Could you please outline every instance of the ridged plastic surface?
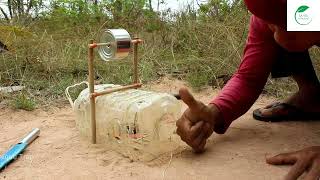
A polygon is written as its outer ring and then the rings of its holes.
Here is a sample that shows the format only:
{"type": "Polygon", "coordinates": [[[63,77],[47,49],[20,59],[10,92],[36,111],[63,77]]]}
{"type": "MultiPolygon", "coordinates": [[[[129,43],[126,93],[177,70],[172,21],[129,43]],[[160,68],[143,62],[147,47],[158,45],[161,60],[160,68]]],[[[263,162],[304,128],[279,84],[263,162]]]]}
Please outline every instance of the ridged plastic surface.
{"type": "MultiPolygon", "coordinates": [[[[96,102],[97,143],[112,143],[118,147],[116,148],[122,147],[123,149],[130,150],[130,147],[136,150],[147,151],[151,151],[151,149],[159,149],[155,146],[161,146],[162,143],[166,144],[166,143],[174,141],[175,122],[181,116],[181,109],[180,104],[176,98],[169,94],[144,91],[142,90],[133,89],[131,90],[121,91],[106,95],[97,97],[96,102]]],[[[74,110],[76,113],[76,123],[81,135],[89,138],[91,135],[90,116],[89,89],[84,89],[75,102],[74,110]]],[[[114,87],[119,87],[118,85],[107,84],[95,86],[95,91],[97,92],[114,87]]],[[[162,153],[167,150],[160,151],[157,153],[162,153]]]]}

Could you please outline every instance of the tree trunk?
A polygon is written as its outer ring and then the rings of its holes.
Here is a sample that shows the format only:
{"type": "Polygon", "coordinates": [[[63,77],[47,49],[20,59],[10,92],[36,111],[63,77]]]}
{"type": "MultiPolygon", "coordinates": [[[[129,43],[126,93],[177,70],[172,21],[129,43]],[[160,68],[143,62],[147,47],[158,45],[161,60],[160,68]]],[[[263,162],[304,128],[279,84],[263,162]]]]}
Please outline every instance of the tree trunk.
{"type": "Polygon", "coordinates": [[[152,4],[152,0],[149,0],[149,7],[150,11],[153,11],[152,4]]]}
{"type": "Polygon", "coordinates": [[[23,1],[24,0],[17,0],[17,4],[18,14],[20,17],[23,13],[24,15],[23,1]]]}
{"type": "Polygon", "coordinates": [[[7,21],[9,22],[10,20],[8,16],[5,12],[1,6],[0,9],[0,10],[4,16],[7,21]]]}
{"type": "Polygon", "coordinates": [[[27,7],[26,14],[29,14],[30,10],[33,6],[33,0],[30,0],[27,7]]]}
{"type": "Polygon", "coordinates": [[[7,1],[8,5],[8,8],[11,20],[13,18],[12,5],[12,1],[10,0],[7,1]]]}

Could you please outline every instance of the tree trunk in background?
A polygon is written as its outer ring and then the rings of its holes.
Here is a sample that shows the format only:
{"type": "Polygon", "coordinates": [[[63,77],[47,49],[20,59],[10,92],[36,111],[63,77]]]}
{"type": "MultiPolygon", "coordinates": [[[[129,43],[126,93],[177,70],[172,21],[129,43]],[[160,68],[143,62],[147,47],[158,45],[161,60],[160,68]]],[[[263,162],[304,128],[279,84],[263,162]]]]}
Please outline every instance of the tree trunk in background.
{"type": "Polygon", "coordinates": [[[32,9],[33,4],[33,0],[30,0],[27,7],[26,13],[29,14],[31,7],[32,9]]]}
{"type": "Polygon", "coordinates": [[[13,18],[12,5],[12,1],[10,0],[8,0],[7,3],[8,8],[11,20],[13,18]]]}
{"type": "Polygon", "coordinates": [[[153,11],[152,4],[152,0],[149,0],[149,5],[150,11],[153,11]]]}
{"type": "Polygon", "coordinates": [[[24,14],[23,1],[24,0],[17,0],[16,4],[17,2],[17,8],[18,12],[17,16],[20,18],[21,15],[24,14]]]}
{"type": "MultiPolygon", "coordinates": [[[[4,16],[6,20],[17,19],[17,20],[20,19],[24,21],[32,18],[37,17],[40,9],[43,8],[43,0],[7,0],[7,10],[2,8],[1,6],[0,10],[0,14],[2,13],[4,16]]],[[[44,0],[47,1],[49,0],[44,0]]]]}
{"type": "Polygon", "coordinates": [[[9,22],[10,20],[8,16],[5,12],[1,6],[0,9],[0,10],[4,16],[7,21],[9,22]]]}

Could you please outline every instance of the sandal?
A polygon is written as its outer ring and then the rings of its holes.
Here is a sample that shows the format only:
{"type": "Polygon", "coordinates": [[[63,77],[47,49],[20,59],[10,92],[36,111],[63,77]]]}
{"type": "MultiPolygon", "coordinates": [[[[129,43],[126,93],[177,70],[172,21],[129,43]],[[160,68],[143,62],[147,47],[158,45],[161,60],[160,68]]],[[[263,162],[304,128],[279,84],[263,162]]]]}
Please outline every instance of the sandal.
{"type": "Polygon", "coordinates": [[[253,118],[260,121],[272,122],[287,121],[308,120],[320,120],[320,112],[310,113],[312,112],[306,112],[303,110],[295,106],[285,103],[276,102],[276,103],[271,104],[262,109],[269,109],[272,111],[265,112],[261,112],[261,109],[258,109],[254,110],[253,113],[253,118]]]}

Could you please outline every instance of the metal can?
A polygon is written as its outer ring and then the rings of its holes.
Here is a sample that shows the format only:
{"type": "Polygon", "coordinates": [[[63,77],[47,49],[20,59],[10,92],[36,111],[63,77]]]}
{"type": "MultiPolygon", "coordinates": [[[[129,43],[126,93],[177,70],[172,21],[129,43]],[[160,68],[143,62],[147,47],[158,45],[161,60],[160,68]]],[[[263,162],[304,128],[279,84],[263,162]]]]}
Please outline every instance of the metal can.
{"type": "Polygon", "coordinates": [[[102,46],[99,47],[98,51],[100,56],[104,61],[119,60],[120,60],[128,56],[129,53],[131,48],[131,38],[129,33],[124,29],[107,29],[102,32],[100,39],[100,43],[108,43],[108,45],[102,46]]]}

